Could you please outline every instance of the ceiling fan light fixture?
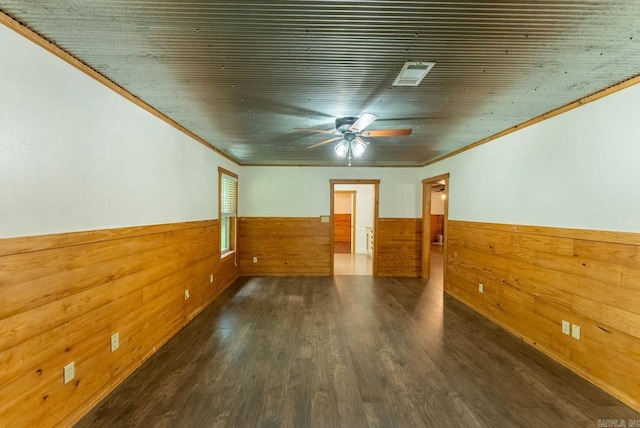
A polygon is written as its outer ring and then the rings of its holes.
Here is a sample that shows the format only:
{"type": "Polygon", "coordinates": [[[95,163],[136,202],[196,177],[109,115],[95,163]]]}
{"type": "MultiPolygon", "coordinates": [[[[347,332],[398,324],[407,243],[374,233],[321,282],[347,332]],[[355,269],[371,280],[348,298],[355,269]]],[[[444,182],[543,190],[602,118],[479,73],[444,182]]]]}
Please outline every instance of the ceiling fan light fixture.
{"type": "Polygon", "coordinates": [[[347,141],[343,139],[335,146],[334,150],[336,154],[339,158],[345,158],[347,154],[349,151],[350,146],[348,142],[347,141]]]}
{"type": "Polygon", "coordinates": [[[361,141],[357,140],[355,140],[351,142],[351,152],[354,158],[360,158],[364,153],[365,152],[367,147],[366,144],[361,141]]]}
{"type": "Polygon", "coordinates": [[[309,129],[313,132],[317,132],[338,135],[307,147],[309,149],[314,148],[338,141],[334,148],[337,157],[344,159],[348,157],[350,167],[352,158],[359,158],[363,156],[366,151],[369,141],[363,140],[362,137],[394,137],[411,135],[412,128],[400,129],[379,129],[371,131],[363,131],[379,117],[373,113],[364,113],[357,117],[348,117],[336,118],[335,123],[336,131],[309,129]]]}

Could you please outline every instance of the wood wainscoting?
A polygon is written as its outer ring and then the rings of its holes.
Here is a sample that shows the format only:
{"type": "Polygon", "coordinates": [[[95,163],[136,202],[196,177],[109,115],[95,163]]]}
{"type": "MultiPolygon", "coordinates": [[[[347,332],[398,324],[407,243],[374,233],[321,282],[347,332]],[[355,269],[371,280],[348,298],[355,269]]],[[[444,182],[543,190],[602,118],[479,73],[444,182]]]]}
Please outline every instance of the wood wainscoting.
{"type": "Polygon", "coordinates": [[[640,410],[640,312],[640,234],[454,221],[448,223],[448,257],[445,291],[634,408],[640,410]],[[580,340],[562,333],[562,319],[580,327],[580,340]],[[479,293],[479,282],[484,284],[484,293],[479,293]]]}
{"type": "Polygon", "coordinates": [[[351,214],[333,214],[334,222],[334,252],[339,253],[351,253],[352,230],[351,226],[352,218],[351,214]]]}
{"type": "Polygon", "coordinates": [[[220,262],[218,220],[203,221],[7,239],[0,240],[0,393],[0,426],[70,426],[137,368],[239,276],[232,257],[220,262]],[[75,378],[69,383],[63,384],[63,367],[73,361],[75,366],[75,378]],[[120,347],[111,353],[110,336],[119,332],[120,347]],[[185,289],[191,294],[185,301],[185,289]]]}
{"type": "Polygon", "coordinates": [[[379,231],[376,231],[376,239],[378,239],[378,276],[416,277],[421,274],[422,219],[418,218],[380,218],[378,222],[379,231]]]}
{"type": "Polygon", "coordinates": [[[438,241],[438,235],[444,235],[444,215],[436,214],[430,214],[430,242],[434,243],[438,241]]]}
{"type": "Polygon", "coordinates": [[[330,275],[330,261],[331,247],[330,224],[321,222],[319,217],[239,217],[238,246],[240,250],[240,270],[242,275],[249,276],[326,276],[330,275]],[[255,256],[257,263],[252,263],[255,256]]]}

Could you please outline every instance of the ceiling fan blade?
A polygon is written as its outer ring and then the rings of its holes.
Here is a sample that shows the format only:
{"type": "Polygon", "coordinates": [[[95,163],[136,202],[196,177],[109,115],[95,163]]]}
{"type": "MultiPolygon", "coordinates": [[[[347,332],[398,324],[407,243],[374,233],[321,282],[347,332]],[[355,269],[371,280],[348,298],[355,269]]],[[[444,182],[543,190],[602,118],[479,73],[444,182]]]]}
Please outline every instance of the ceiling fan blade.
{"type": "Polygon", "coordinates": [[[370,113],[364,113],[350,126],[349,130],[356,132],[361,132],[368,126],[374,122],[378,117],[377,115],[370,113]]]}
{"type": "Polygon", "coordinates": [[[301,131],[312,132],[317,133],[336,134],[336,131],[334,130],[319,130],[308,128],[294,128],[294,130],[301,131]]]}
{"type": "Polygon", "coordinates": [[[331,138],[320,142],[315,144],[308,147],[307,148],[309,149],[317,147],[331,142],[342,138],[342,136],[338,136],[338,137],[331,138]]]}
{"type": "Polygon", "coordinates": [[[407,136],[412,134],[412,129],[396,129],[378,130],[374,130],[362,133],[362,136],[367,137],[388,137],[403,136],[407,136]]]}

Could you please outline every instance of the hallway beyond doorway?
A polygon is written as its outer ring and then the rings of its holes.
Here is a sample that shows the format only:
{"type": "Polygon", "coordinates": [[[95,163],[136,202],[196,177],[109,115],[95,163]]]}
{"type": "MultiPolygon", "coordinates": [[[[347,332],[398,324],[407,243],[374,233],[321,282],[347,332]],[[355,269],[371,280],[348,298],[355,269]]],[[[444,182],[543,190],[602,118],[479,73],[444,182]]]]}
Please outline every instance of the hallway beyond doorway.
{"type": "Polygon", "coordinates": [[[372,275],[372,260],[367,254],[354,254],[336,253],[334,256],[334,275],[372,275]]]}

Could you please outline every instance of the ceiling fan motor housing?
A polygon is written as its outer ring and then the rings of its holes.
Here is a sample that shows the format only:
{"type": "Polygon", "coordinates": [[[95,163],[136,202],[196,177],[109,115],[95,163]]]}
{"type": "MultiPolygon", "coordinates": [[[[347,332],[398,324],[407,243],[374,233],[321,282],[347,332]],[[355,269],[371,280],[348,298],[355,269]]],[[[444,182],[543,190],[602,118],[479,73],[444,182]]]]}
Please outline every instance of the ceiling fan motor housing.
{"type": "Polygon", "coordinates": [[[351,126],[355,123],[358,118],[356,117],[345,117],[341,118],[337,118],[335,122],[336,126],[336,130],[337,130],[342,133],[348,131],[351,126]]]}
{"type": "Polygon", "coordinates": [[[343,139],[347,141],[347,142],[351,142],[355,140],[356,138],[356,134],[351,131],[348,131],[343,134],[343,139]]]}

